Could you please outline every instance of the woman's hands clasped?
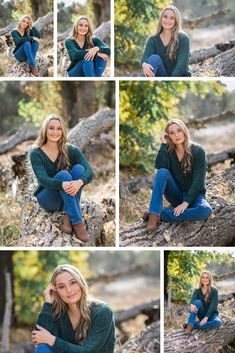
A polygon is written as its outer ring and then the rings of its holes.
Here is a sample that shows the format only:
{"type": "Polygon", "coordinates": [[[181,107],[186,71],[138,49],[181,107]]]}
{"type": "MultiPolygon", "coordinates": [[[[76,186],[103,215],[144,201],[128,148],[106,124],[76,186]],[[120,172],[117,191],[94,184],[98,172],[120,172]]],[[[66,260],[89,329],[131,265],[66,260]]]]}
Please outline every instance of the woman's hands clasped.
{"type": "Polygon", "coordinates": [[[83,180],[79,179],[80,180],[76,180],[67,182],[66,181],[62,183],[62,187],[66,193],[72,196],[76,196],[76,195],[80,189],[84,184],[83,180]]]}
{"type": "Polygon", "coordinates": [[[149,64],[145,62],[142,65],[143,71],[145,76],[150,77],[155,77],[154,70],[154,68],[149,64]]]}
{"type": "Polygon", "coordinates": [[[84,55],[84,60],[93,60],[95,56],[98,52],[99,51],[99,47],[97,46],[94,47],[88,50],[85,56],[84,55]]]}
{"type": "Polygon", "coordinates": [[[32,340],[36,347],[39,344],[44,343],[50,345],[48,346],[53,346],[55,342],[56,337],[52,335],[49,331],[38,325],[36,325],[36,327],[37,329],[32,331],[32,340]]]}

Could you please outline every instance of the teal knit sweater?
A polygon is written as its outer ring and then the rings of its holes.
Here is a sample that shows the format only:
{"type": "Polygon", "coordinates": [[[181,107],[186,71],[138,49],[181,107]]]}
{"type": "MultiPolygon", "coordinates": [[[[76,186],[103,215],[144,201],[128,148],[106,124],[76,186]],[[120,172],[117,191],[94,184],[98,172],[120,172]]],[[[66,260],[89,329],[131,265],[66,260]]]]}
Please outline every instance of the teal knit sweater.
{"type": "Polygon", "coordinates": [[[206,162],[205,151],[200,146],[196,145],[191,145],[192,151],[192,170],[190,174],[184,175],[181,170],[181,163],[178,159],[176,152],[174,150],[172,153],[168,152],[166,144],[162,143],[159,151],[156,158],[155,165],[155,169],[165,168],[169,170],[174,178],[179,187],[185,194],[182,200],[191,204],[198,195],[200,193],[205,194],[206,190],[205,184],[206,166],[206,162]]]}
{"type": "MultiPolygon", "coordinates": [[[[30,159],[32,167],[38,182],[38,186],[35,191],[34,194],[36,197],[40,191],[44,188],[52,189],[57,190],[62,190],[62,186],[63,180],[58,180],[52,179],[58,171],[57,168],[59,160],[59,155],[55,162],[51,161],[49,157],[43,152],[41,148],[36,148],[31,151],[30,155],[30,159]]],[[[91,167],[78,147],[68,144],[68,156],[71,167],[77,164],[82,165],[85,169],[84,175],[80,179],[84,181],[84,184],[88,184],[92,180],[93,176],[93,172],[91,167]]]]}
{"type": "Polygon", "coordinates": [[[151,55],[156,54],[160,56],[167,72],[170,77],[178,77],[191,76],[191,74],[188,67],[189,63],[189,59],[190,51],[189,47],[190,45],[190,41],[188,35],[185,33],[179,33],[179,46],[177,50],[177,58],[174,60],[170,60],[167,56],[167,47],[163,44],[159,34],[149,37],[147,41],[143,56],[141,60],[141,65],[148,60],[151,55]]]}
{"type": "Polygon", "coordinates": [[[14,47],[13,53],[15,53],[20,46],[27,41],[33,42],[33,37],[41,38],[41,34],[34,26],[30,31],[28,36],[26,33],[22,36],[18,31],[19,30],[15,29],[11,31],[11,35],[15,44],[15,49],[14,47]]]}
{"type": "Polygon", "coordinates": [[[73,328],[67,312],[63,314],[57,319],[53,319],[52,312],[52,304],[45,302],[37,321],[37,324],[48,330],[52,335],[56,337],[53,347],[53,352],[58,353],[114,353],[115,335],[115,329],[113,313],[107,305],[103,304],[93,304],[91,307],[91,325],[88,336],[84,343],[81,345],[75,342],[75,332],[73,328]]]}
{"type": "Polygon", "coordinates": [[[211,295],[209,301],[210,302],[205,302],[205,299],[201,288],[195,289],[193,293],[192,298],[190,303],[193,304],[194,301],[198,299],[199,299],[202,301],[204,309],[208,318],[210,318],[212,314],[216,313],[218,315],[219,313],[217,308],[218,306],[218,292],[217,288],[213,287],[211,289],[211,295]]]}
{"type": "MultiPolygon", "coordinates": [[[[68,37],[65,41],[65,46],[68,52],[69,57],[71,61],[71,63],[69,67],[68,66],[68,71],[72,69],[78,62],[83,60],[85,55],[87,54],[88,48],[89,50],[88,44],[85,40],[85,42],[82,48],[79,45],[76,40],[69,38],[68,37]]],[[[98,38],[96,37],[92,37],[93,45],[99,47],[100,51],[100,52],[105,54],[110,55],[110,48],[102,41],[98,38]]]]}

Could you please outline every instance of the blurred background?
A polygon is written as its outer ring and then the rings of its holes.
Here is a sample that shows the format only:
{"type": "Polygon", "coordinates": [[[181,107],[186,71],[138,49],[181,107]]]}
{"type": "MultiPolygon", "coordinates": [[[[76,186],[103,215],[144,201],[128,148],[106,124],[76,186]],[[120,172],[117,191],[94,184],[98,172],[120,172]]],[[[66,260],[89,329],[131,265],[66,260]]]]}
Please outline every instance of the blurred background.
{"type": "MultiPolygon", "coordinates": [[[[233,0],[200,0],[196,1],[192,0],[140,0],[137,2],[133,0],[115,0],[115,69],[116,76],[139,76],[142,74],[140,64],[146,41],[150,35],[154,35],[156,31],[156,27],[161,10],[168,5],[174,5],[179,9],[182,18],[183,30],[188,33],[191,39],[191,54],[199,49],[207,49],[219,43],[234,40],[235,34],[235,9],[233,0]]],[[[226,56],[223,60],[221,59],[215,62],[212,59],[204,60],[199,65],[191,64],[191,69],[193,72],[193,76],[221,76],[218,66],[220,66],[220,60],[224,61],[228,64],[231,59],[226,56]]],[[[234,74],[228,69],[222,76],[234,76],[234,74]]]]}
{"type": "Polygon", "coordinates": [[[67,263],[72,264],[80,270],[88,282],[90,294],[107,303],[115,313],[117,330],[117,351],[132,336],[142,331],[154,321],[159,321],[160,275],[160,255],[158,251],[0,251],[0,258],[1,265],[0,274],[0,284],[1,288],[0,297],[0,322],[3,322],[7,299],[11,295],[13,300],[11,311],[10,344],[10,353],[19,352],[20,346],[23,352],[27,352],[27,347],[31,347],[31,332],[44,301],[43,292],[49,281],[53,271],[57,265],[67,263]],[[6,293],[6,284],[4,274],[7,270],[10,274],[11,294],[6,293]]]}

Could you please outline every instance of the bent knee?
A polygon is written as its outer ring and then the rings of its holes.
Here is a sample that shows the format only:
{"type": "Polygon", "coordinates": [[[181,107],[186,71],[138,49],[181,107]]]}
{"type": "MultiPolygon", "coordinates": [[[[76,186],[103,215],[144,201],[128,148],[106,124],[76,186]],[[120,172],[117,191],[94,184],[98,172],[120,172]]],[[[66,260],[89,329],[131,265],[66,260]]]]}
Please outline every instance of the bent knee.
{"type": "Polygon", "coordinates": [[[84,174],[85,170],[84,166],[79,164],[77,164],[72,167],[72,171],[71,171],[73,175],[77,178],[79,178],[84,174]]]}
{"type": "Polygon", "coordinates": [[[148,63],[156,64],[160,64],[158,63],[162,62],[162,60],[160,56],[156,54],[154,54],[150,56],[148,60],[148,63]]]}
{"type": "Polygon", "coordinates": [[[72,177],[70,173],[66,170],[62,170],[58,172],[55,177],[57,179],[65,181],[71,181],[72,179],[72,177]]]}
{"type": "Polygon", "coordinates": [[[202,219],[204,220],[208,218],[209,218],[210,214],[211,215],[213,211],[210,205],[209,204],[203,207],[202,208],[202,219]]]}
{"type": "Polygon", "coordinates": [[[192,303],[198,308],[202,305],[202,301],[199,299],[197,299],[192,303]]]}
{"type": "Polygon", "coordinates": [[[35,353],[51,353],[52,351],[49,345],[45,344],[46,343],[42,343],[38,345],[35,351],[35,353]]]}
{"type": "Polygon", "coordinates": [[[168,169],[164,168],[161,168],[157,170],[156,176],[167,177],[171,175],[170,171],[168,169]]]}
{"type": "Polygon", "coordinates": [[[26,47],[31,47],[31,45],[29,41],[25,41],[27,42],[23,43],[23,46],[26,47]]]}

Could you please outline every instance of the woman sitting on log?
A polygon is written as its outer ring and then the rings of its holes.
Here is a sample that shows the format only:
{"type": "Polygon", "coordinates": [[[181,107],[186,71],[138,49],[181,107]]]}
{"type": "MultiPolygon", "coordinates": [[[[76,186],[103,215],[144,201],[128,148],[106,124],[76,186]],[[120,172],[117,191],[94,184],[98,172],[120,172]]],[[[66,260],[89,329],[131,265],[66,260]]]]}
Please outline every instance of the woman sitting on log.
{"type": "Polygon", "coordinates": [[[15,44],[15,48],[13,51],[15,58],[20,62],[26,62],[25,71],[31,72],[34,76],[38,77],[39,73],[36,64],[36,55],[39,48],[40,38],[41,38],[41,34],[33,25],[31,18],[27,15],[20,19],[16,29],[13,29],[11,32],[12,37],[15,44]]]}
{"type": "Polygon", "coordinates": [[[189,132],[184,123],[179,120],[175,119],[169,121],[166,126],[165,130],[161,137],[162,144],[156,158],[155,167],[158,170],[155,176],[151,199],[148,212],[144,213],[143,220],[148,221],[147,228],[147,232],[153,232],[161,221],[168,222],[191,221],[199,221],[207,219],[211,215],[212,210],[205,198],[206,189],[205,184],[206,167],[207,167],[205,152],[202,147],[190,141],[189,132]],[[173,207],[167,208],[163,208],[163,194],[167,200],[173,207]]]}
{"type": "Polygon", "coordinates": [[[45,119],[42,125],[39,137],[36,141],[37,148],[33,149],[30,154],[31,164],[39,185],[34,193],[41,207],[48,212],[60,211],[64,210],[63,223],[63,232],[70,234],[74,230],[77,237],[82,241],[87,242],[89,238],[84,225],[80,207],[80,201],[82,189],[84,185],[90,183],[93,176],[93,172],[89,164],[78,147],[72,145],[67,143],[67,133],[63,121],[59,118],[52,114],[45,119]]]}
{"type": "Polygon", "coordinates": [[[189,65],[190,45],[188,36],[181,28],[181,17],[178,9],[174,6],[170,5],[162,10],[158,24],[156,34],[148,38],[142,59],[141,58],[141,63],[145,77],[178,77],[191,76],[188,66],[189,65]]]}
{"type": "Polygon", "coordinates": [[[71,61],[70,65],[67,70],[70,77],[101,77],[106,67],[108,58],[110,54],[110,48],[103,42],[98,38],[92,35],[92,31],[90,22],[86,16],[80,16],[75,23],[72,31],[69,38],[65,39],[65,46],[68,52],[69,57],[71,61]]]}
{"type": "Polygon", "coordinates": [[[91,352],[102,353],[113,353],[115,341],[115,328],[112,310],[108,306],[89,297],[87,283],[78,269],[71,265],[59,265],[55,270],[52,276],[50,283],[44,291],[45,301],[38,318],[36,328],[32,333],[32,339],[36,347],[35,353],[51,353],[55,352],[66,353],[87,353],[91,352]]]}
{"type": "Polygon", "coordinates": [[[218,305],[218,291],[213,285],[213,279],[212,274],[208,271],[203,271],[200,277],[199,288],[194,291],[192,296],[190,308],[190,313],[187,324],[184,325],[185,331],[189,335],[193,329],[202,329],[215,328],[220,327],[222,323],[218,316],[219,315],[217,307],[218,305]]]}

